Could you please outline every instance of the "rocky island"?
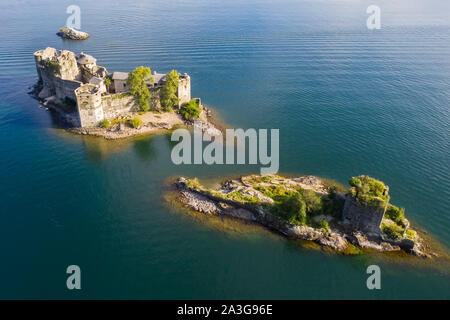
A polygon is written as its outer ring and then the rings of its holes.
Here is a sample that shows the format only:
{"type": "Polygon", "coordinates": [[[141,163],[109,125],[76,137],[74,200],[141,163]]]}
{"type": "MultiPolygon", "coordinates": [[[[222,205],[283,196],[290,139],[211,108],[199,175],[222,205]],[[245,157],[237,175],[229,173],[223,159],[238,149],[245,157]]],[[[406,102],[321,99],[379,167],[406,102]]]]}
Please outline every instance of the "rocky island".
{"type": "Polygon", "coordinates": [[[200,98],[191,99],[191,90],[190,77],[186,73],[182,75],[173,70],[167,74],[152,72],[150,68],[141,66],[130,72],[117,72],[109,73],[105,67],[96,65],[96,58],[82,52],[78,55],[68,50],[59,50],[49,47],[44,50],[38,50],[34,54],[37,71],[39,79],[32,92],[35,97],[47,108],[56,112],[60,119],[70,132],[99,136],[109,139],[123,138],[163,130],[169,130],[178,125],[192,125],[194,120],[202,121],[204,131],[217,132],[215,127],[208,119],[211,115],[210,110],[202,105],[200,98]]]}
{"type": "Polygon", "coordinates": [[[403,251],[410,254],[423,257],[434,256],[420,236],[410,227],[410,223],[404,216],[404,210],[389,203],[389,188],[382,182],[367,176],[361,176],[350,179],[350,188],[346,190],[338,190],[336,186],[313,176],[305,176],[290,178],[277,175],[251,175],[223,182],[219,189],[210,189],[201,185],[197,179],[178,178],[174,184],[178,194],[177,200],[187,208],[209,215],[222,215],[255,223],[275,231],[287,237],[313,241],[323,247],[338,252],[345,252],[354,247],[367,251],[403,251]]]}
{"type": "Polygon", "coordinates": [[[56,34],[59,36],[64,39],[77,40],[84,40],[89,38],[90,36],[88,33],[80,31],[77,30],[69,27],[62,27],[58,33],[56,34]]]}

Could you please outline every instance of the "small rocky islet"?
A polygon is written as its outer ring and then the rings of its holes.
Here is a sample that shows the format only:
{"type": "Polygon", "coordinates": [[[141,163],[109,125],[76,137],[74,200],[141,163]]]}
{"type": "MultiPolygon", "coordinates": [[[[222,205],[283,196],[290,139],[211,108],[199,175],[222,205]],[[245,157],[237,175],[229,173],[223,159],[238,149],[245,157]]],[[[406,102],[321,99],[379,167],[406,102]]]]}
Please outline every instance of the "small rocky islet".
{"type": "Polygon", "coordinates": [[[88,33],[84,32],[68,27],[62,27],[58,33],[56,34],[59,36],[64,39],[75,40],[85,40],[89,38],[90,36],[88,33]]]}
{"type": "Polygon", "coordinates": [[[431,258],[437,256],[411,226],[404,214],[404,210],[389,203],[389,188],[382,181],[363,175],[349,179],[350,189],[339,188],[329,182],[314,176],[286,177],[278,175],[251,175],[224,181],[218,189],[208,188],[199,183],[198,178],[191,179],[183,177],[177,178],[173,184],[177,193],[177,201],[188,209],[208,215],[219,215],[258,224],[290,238],[312,241],[331,251],[345,253],[356,247],[364,251],[395,252],[402,251],[415,256],[431,258]]]}

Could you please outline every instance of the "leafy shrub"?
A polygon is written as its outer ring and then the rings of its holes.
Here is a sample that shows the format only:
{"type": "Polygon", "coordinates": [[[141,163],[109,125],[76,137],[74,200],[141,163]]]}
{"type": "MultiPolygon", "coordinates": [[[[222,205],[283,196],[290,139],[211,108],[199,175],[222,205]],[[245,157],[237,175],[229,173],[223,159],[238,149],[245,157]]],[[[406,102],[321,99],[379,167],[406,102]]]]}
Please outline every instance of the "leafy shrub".
{"type": "Polygon", "coordinates": [[[111,124],[109,120],[105,119],[101,121],[100,126],[100,127],[105,128],[109,128],[111,124]]]}
{"type": "Polygon", "coordinates": [[[295,194],[289,197],[285,197],[278,205],[274,207],[273,213],[288,221],[293,224],[302,225],[306,224],[307,217],[306,210],[306,205],[304,201],[299,193],[295,193],[295,194]]]}
{"type": "Polygon", "coordinates": [[[142,119],[141,118],[136,116],[137,117],[135,117],[131,120],[130,121],[131,124],[133,128],[139,128],[143,123],[142,119]]]}
{"type": "Polygon", "coordinates": [[[253,188],[261,192],[266,196],[273,199],[275,202],[283,200],[285,197],[289,197],[293,195],[294,193],[293,191],[287,190],[284,186],[278,185],[274,185],[264,186],[258,185],[260,186],[256,186],[253,188]]]}
{"type": "Polygon", "coordinates": [[[408,229],[406,232],[406,237],[411,240],[414,240],[416,236],[417,233],[415,233],[417,232],[411,229],[408,229]]]}
{"type": "Polygon", "coordinates": [[[392,220],[393,221],[398,225],[404,227],[406,226],[406,220],[404,216],[404,208],[399,208],[393,205],[389,205],[385,213],[385,217],[392,220]]]}
{"type": "Polygon", "coordinates": [[[318,194],[312,190],[302,189],[300,189],[299,192],[301,194],[302,198],[306,205],[306,211],[309,215],[313,215],[320,214],[323,210],[323,203],[322,196],[318,194]]]}
{"type": "Polygon", "coordinates": [[[381,231],[386,234],[389,238],[396,240],[396,239],[400,239],[403,237],[403,233],[404,229],[402,227],[395,224],[389,225],[387,225],[383,223],[381,226],[381,231]]]}
{"type": "Polygon", "coordinates": [[[342,217],[342,212],[344,207],[345,201],[345,200],[338,198],[337,198],[333,200],[328,198],[324,198],[322,202],[322,207],[321,212],[326,215],[330,215],[336,218],[337,219],[341,219],[342,217]]]}
{"type": "Polygon", "coordinates": [[[238,191],[233,191],[227,195],[227,198],[244,203],[253,204],[258,204],[261,202],[258,198],[250,196],[250,195],[243,194],[238,191]]]}
{"type": "Polygon", "coordinates": [[[352,177],[349,181],[350,187],[350,193],[352,196],[357,198],[359,202],[365,205],[376,206],[383,206],[389,201],[388,188],[380,181],[365,175],[362,175],[357,177],[352,177]]]}
{"type": "Polygon", "coordinates": [[[46,60],[42,60],[38,63],[46,68],[52,72],[56,72],[60,70],[60,66],[58,62],[54,61],[46,60]]]}
{"type": "Polygon", "coordinates": [[[319,227],[325,231],[328,232],[330,231],[330,227],[328,222],[327,220],[322,218],[322,219],[319,220],[319,227]]]}
{"type": "Polygon", "coordinates": [[[198,102],[196,99],[192,99],[187,103],[183,104],[180,110],[180,112],[185,119],[188,120],[194,120],[198,118],[201,113],[201,110],[198,102]]]}
{"type": "Polygon", "coordinates": [[[187,179],[186,183],[186,187],[192,189],[196,189],[200,188],[201,185],[200,184],[197,178],[192,178],[194,179],[187,179]]]}

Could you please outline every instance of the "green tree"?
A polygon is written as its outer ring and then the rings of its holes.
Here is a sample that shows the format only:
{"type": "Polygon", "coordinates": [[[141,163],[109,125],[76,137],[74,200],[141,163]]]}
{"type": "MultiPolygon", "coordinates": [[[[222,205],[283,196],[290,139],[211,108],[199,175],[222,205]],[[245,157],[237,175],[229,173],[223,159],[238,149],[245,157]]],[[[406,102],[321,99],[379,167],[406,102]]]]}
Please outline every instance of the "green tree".
{"type": "Polygon", "coordinates": [[[130,121],[131,124],[133,128],[137,128],[136,129],[140,127],[143,123],[142,119],[136,116],[137,117],[135,117],[131,120],[130,121]]]}
{"type": "Polygon", "coordinates": [[[389,200],[388,189],[383,182],[380,181],[365,175],[360,176],[351,178],[349,181],[351,187],[349,191],[353,197],[356,197],[361,204],[373,206],[384,206],[389,200]]]}
{"type": "Polygon", "coordinates": [[[394,239],[399,239],[403,238],[403,234],[404,230],[401,226],[395,224],[389,225],[382,223],[381,225],[381,229],[383,233],[384,233],[390,238],[396,240],[394,239]]]}
{"type": "Polygon", "coordinates": [[[295,224],[304,225],[306,222],[306,206],[305,202],[302,197],[299,193],[295,193],[295,194],[285,199],[280,205],[280,215],[291,223],[295,224]]]}
{"type": "Polygon", "coordinates": [[[185,119],[188,120],[193,120],[197,119],[200,115],[201,114],[201,110],[197,100],[196,99],[192,99],[187,103],[183,104],[180,110],[180,112],[185,119]]]}
{"type": "Polygon", "coordinates": [[[404,216],[404,208],[399,208],[393,205],[389,205],[385,213],[385,217],[392,220],[393,221],[398,225],[401,226],[406,226],[406,220],[404,216]]]}
{"type": "Polygon", "coordinates": [[[320,228],[324,230],[324,231],[328,233],[330,231],[330,227],[328,222],[327,220],[322,218],[322,219],[319,220],[319,224],[318,222],[320,228]]]}
{"type": "Polygon", "coordinates": [[[149,102],[151,95],[146,84],[147,81],[153,81],[153,78],[151,76],[151,68],[141,66],[130,72],[127,82],[127,85],[130,89],[130,93],[136,98],[140,107],[142,111],[146,112],[150,109],[149,102]]]}
{"type": "Polygon", "coordinates": [[[302,189],[300,193],[304,202],[306,206],[306,212],[310,215],[320,214],[323,210],[323,202],[322,197],[312,190],[302,189]]]}
{"type": "Polygon", "coordinates": [[[174,106],[178,105],[179,101],[177,94],[179,74],[176,70],[172,70],[171,72],[166,75],[166,80],[161,92],[161,105],[165,111],[171,111],[174,106]]]}
{"type": "Polygon", "coordinates": [[[100,127],[105,128],[109,128],[111,124],[109,120],[105,119],[101,121],[100,126],[100,127]]]}

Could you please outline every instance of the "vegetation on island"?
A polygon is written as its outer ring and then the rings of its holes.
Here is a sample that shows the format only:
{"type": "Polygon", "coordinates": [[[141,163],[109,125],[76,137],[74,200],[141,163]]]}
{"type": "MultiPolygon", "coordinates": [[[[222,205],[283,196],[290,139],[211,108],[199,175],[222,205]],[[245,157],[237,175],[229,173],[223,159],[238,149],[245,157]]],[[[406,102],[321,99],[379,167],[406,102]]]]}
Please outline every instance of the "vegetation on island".
{"type": "Polygon", "coordinates": [[[382,182],[367,176],[361,176],[350,179],[350,189],[355,188],[352,192],[340,185],[333,185],[332,181],[319,179],[312,176],[304,176],[296,178],[290,178],[277,175],[251,175],[225,181],[219,189],[210,189],[200,184],[197,178],[192,179],[180,178],[176,181],[179,190],[186,188],[213,201],[217,208],[212,208],[210,203],[204,203],[196,197],[187,195],[184,204],[201,212],[215,213],[255,221],[289,236],[315,241],[324,246],[328,246],[336,250],[347,250],[348,241],[355,246],[383,251],[392,251],[401,250],[419,256],[426,256],[422,242],[416,231],[409,228],[410,223],[404,216],[404,210],[388,203],[385,207],[374,207],[355,202],[350,194],[363,195],[363,201],[372,202],[371,197],[388,201],[388,187],[382,182]],[[240,208],[248,210],[243,212],[235,212],[240,208]],[[249,210],[253,215],[248,215],[249,210]],[[195,199],[200,201],[189,201],[195,199]]]}
{"type": "Polygon", "coordinates": [[[326,227],[324,223],[318,225],[313,218],[318,215],[329,215],[340,219],[344,203],[343,199],[338,199],[334,193],[334,188],[329,190],[328,195],[321,195],[312,190],[306,189],[296,186],[294,191],[286,190],[286,188],[281,186],[275,187],[255,187],[255,189],[261,191],[265,195],[274,200],[274,205],[269,205],[265,204],[264,207],[268,209],[271,213],[284,219],[295,225],[308,225],[316,227],[326,227]]]}
{"type": "Polygon", "coordinates": [[[357,199],[359,203],[363,205],[372,206],[386,206],[389,201],[388,188],[384,183],[371,177],[364,175],[359,176],[351,178],[349,181],[350,187],[349,191],[352,196],[357,199]]]}
{"type": "Polygon", "coordinates": [[[146,112],[150,109],[149,100],[152,97],[146,83],[148,81],[153,81],[153,78],[151,76],[151,68],[141,66],[130,72],[127,81],[127,86],[129,87],[129,91],[136,99],[138,103],[141,110],[146,112]]]}
{"type": "Polygon", "coordinates": [[[176,70],[172,70],[171,72],[166,75],[166,80],[161,90],[160,99],[162,107],[164,111],[172,111],[173,107],[178,105],[179,101],[177,94],[179,75],[176,70]]]}
{"type": "Polygon", "coordinates": [[[110,121],[107,119],[105,119],[101,121],[100,126],[101,127],[106,129],[110,127],[111,125],[110,121]]]}
{"type": "Polygon", "coordinates": [[[54,72],[58,72],[60,69],[60,65],[58,62],[49,60],[42,60],[38,62],[41,65],[46,69],[54,73],[54,72]]]}
{"type": "Polygon", "coordinates": [[[141,125],[142,127],[143,122],[141,118],[137,116],[130,120],[130,122],[131,126],[136,129],[140,127],[141,125]]]}
{"type": "Polygon", "coordinates": [[[132,118],[118,119],[114,119],[110,120],[106,119],[102,120],[99,124],[99,127],[106,129],[110,128],[111,126],[120,124],[122,123],[128,125],[128,126],[136,129],[142,126],[143,122],[141,118],[137,116],[136,116],[132,118]]]}
{"type": "MultiPolygon", "coordinates": [[[[260,206],[267,210],[274,215],[279,217],[295,225],[307,225],[326,230],[330,229],[327,221],[318,222],[313,218],[319,215],[329,215],[334,217],[340,219],[344,204],[344,200],[336,196],[336,187],[330,186],[328,194],[323,195],[319,194],[312,190],[304,189],[299,186],[286,186],[281,182],[274,182],[278,180],[283,181],[284,178],[277,175],[266,175],[264,176],[253,176],[247,177],[246,183],[251,184],[253,188],[258,191],[263,195],[273,200],[273,204],[263,200],[258,197],[250,195],[240,190],[236,190],[226,194],[214,191],[208,190],[214,197],[235,201],[249,207],[256,208],[260,206]]],[[[189,189],[205,190],[200,184],[197,179],[188,179],[186,185],[189,189]]]]}
{"type": "Polygon", "coordinates": [[[201,108],[197,99],[192,99],[187,103],[183,104],[180,109],[180,112],[183,117],[187,120],[193,120],[198,119],[201,113],[201,108]]]}
{"type": "Polygon", "coordinates": [[[389,203],[390,197],[388,193],[389,189],[384,183],[371,177],[364,175],[351,178],[349,182],[350,186],[349,192],[361,205],[373,207],[379,206],[380,207],[386,208],[380,228],[382,233],[392,240],[397,240],[405,238],[414,239],[416,232],[410,229],[409,228],[409,224],[404,215],[404,208],[399,208],[389,203]]]}
{"type": "Polygon", "coordinates": [[[398,225],[404,227],[407,225],[406,218],[405,220],[404,213],[404,208],[399,208],[393,205],[389,205],[385,213],[385,218],[387,218],[393,221],[398,225]]]}
{"type": "Polygon", "coordinates": [[[381,225],[381,231],[388,236],[388,238],[395,240],[403,238],[404,229],[400,226],[395,224],[386,224],[384,221],[381,225]]]}
{"type": "Polygon", "coordinates": [[[381,226],[382,232],[386,234],[389,238],[394,239],[400,239],[405,236],[410,239],[414,239],[415,235],[415,231],[408,228],[409,224],[407,220],[404,216],[404,208],[399,208],[395,206],[390,204],[386,210],[384,216],[384,220],[381,226]]]}
{"type": "Polygon", "coordinates": [[[108,76],[105,80],[105,83],[107,90],[108,93],[110,91],[111,83],[112,83],[110,78],[108,76]]]}
{"type": "MultiPolygon", "coordinates": [[[[261,206],[272,214],[294,225],[309,226],[321,229],[326,232],[330,232],[329,218],[325,219],[324,217],[332,217],[341,221],[345,201],[341,194],[339,197],[336,185],[328,185],[326,195],[310,189],[304,189],[298,185],[286,184],[284,178],[277,175],[268,175],[262,176],[252,175],[245,178],[244,183],[264,196],[257,195],[244,188],[234,190],[228,193],[220,192],[203,188],[197,179],[188,179],[186,184],[187,188],[206,191],[216,198],[237,202],[250,209],[255,209],[261,206]],[[267,198],[273,200],[268,202],[267,198]]],[[[406,238],[413,240],[417,233],[409,228],[409,223],[404,216],[404,210],[388,203],[389,199],[388,188],[384,183],[368,176],[360,176],[350,179],[349,193],[355,197],[360,204],[368,207],[384,204],[386,209],[380,228],[382,233],[389,238],[395,240],[406,238]]]]}
{"type": "Polygon", "coordinates": [[[330,231],[330,227],[328,221],[326,219],[322,218],[319,220],[319,224],[320,228],[326,232],[329,232],[330,231]]]}

